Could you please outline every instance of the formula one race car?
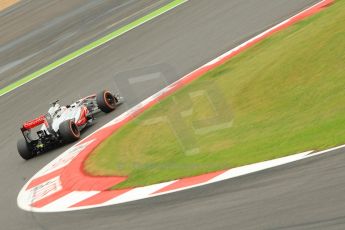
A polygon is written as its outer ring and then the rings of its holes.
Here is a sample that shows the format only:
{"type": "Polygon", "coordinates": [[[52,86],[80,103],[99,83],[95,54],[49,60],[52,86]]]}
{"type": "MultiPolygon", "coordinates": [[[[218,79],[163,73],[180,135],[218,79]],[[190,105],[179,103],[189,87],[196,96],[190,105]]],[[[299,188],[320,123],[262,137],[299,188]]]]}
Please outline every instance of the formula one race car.
{"type": "Polygon", "coordinates": [[[77,101],[70,105],[64,106],[60,106],[57,101],[52,102],[47,114],[40,116],[33,120],[25,122],[21,128],[21,131],[24,137],[17,142],[17,148],[20,156],[26,160],[30,159],[37,155],[41,154],[65,143],[69,143],[78,140],[80,137],[80,131],[89,125],[93,123],[95,114],[101,111],[105,113],[108,113],[114,110],[118,104],[122,103],[122,99],[119,95],[115,95],[105,90],[100,93],[88,96],[77,101]],[[37,132],[36,138],[32,137],[32,133],[31,130],[41,125],[41,127],[37,132]]]}

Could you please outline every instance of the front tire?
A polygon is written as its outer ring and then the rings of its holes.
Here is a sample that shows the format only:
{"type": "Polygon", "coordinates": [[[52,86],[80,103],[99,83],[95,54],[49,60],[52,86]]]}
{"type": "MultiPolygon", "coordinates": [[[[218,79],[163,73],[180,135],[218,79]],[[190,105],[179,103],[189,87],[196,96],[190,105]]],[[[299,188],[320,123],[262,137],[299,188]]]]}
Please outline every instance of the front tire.
{"type": "Polygon", "coordinates": [[[23,159],[28,160],[34,157],[34,153],[31,150],[28,144],[25,140],[26,139],[19,139],[17,142],[17,149],[19,154],[23,159]]]}
{"type": "Polygon", "coordinates": [[[77,126],[73,120],[69,120],[62,122],[59,126],[59,132],[61,136],[63,141],[67,143],[73,142],[79,139],[80,137],[80,132],[77,126]]]}
{"type": "Polygon", "coordinates": [[[116,106],[116,102],[117,102],[116,98],[110,92],[106,90],[104,90],[96,95],[96,99],[98,107],[102,112],[108,113],[114,110],[115,110],[116,106]]]}

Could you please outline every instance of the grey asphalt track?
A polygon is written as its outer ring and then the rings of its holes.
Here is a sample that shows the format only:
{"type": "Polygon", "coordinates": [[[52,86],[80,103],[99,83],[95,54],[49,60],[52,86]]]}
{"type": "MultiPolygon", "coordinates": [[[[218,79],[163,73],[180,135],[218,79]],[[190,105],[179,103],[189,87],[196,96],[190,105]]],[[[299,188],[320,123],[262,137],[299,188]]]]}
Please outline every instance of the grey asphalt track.
{"type": "Polygon", "coordinates": [[[102,36],[111,32],[117,28],[127,24],[135,19],[147,14],[156,8],[169,2],[168,0],[147,0],[143,1],[131,0],[116,0],[118,1],[104,0],[97,1],[91,0],[51,0],[47,1],[41,0],[35,1],[23,1],[7,11],[0,12],[0,16],[1,20],[0,27],[1,34],[0,39],[0,86],[2,87],[19,79],[23,76],[31,73],[70,53],[102,36]]]}
{"type": "MultiPolygon", "coordinates": [[[[68,147],[61,148],[26,162],[19,157],[16,150],[16,140],[20,137],[19,126],[23,121],[46,111],[49,102],[59,97],[63,104],[103,88],[120,91],[127,101],[116,113],[107,115],[99,119],[97,124],[86,131],[86,135],[164,86],[262,31],[316,2],[316,0],[214,0],[190,0],[189,2],[65,65],[0,98],[1,110],[0,136],[1,156],[0,167],[1,181],[0,220],[2,229],[209,229],[345,229],[344,194],[344,152],[323,156],[236,179],[161,197],[122,205],[73,213],[45,214],[31,213],[19,210],[16,204],[16,195],[27,179],[68,147]],[[140,84],[129,84],[128,77],[159,75],[159,81],[140,84]]],[[[0,13],[0,21],[7,20],[14,23],[11,28],[1,23],[1,33],[6,30],[8,35],[0,38],[0,72],[1,86],[10,82],[89,42],[131,20],[145,14],[146,10],[135,13],[144,8],[149,11],[169,1],[96,1],[76,1],[64,4],[61,11],[59,1],[25,1],[7,11],[0,13]],[[33,19],[29,9],[37,9],[37,19],[33,19]],[[35,54],[31,59],[20,59],[35,54]]]]}
{"type": "Polygon", "coordinates": [[[92,210],[59,214],[48,214],[36,215],[37,221],[43,226],[48,226],[52,229],[98,229],[102,230],[115,228],[120,229],[146,229],[150,230],[159,229],[173,230],[178,229],[236,229],[255,230],[260,229],[275,230],[328,229],[326,230],[345,229],[345,184],[344,175],[345,149],[334,153],[305,160],[245,176],[181,192],[121,205],[92,210]],[[51,226],[51,223],[59,223],[59,226],[51,226]]]}

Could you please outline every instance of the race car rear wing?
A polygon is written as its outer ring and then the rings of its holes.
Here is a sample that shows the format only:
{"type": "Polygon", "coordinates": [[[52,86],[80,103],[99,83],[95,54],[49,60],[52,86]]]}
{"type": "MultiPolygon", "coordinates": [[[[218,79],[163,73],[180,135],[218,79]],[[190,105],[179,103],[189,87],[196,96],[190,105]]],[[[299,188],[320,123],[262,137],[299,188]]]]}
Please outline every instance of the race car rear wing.
{"type": "Polygon", "coordinates": [[[48,123],[45,116],[43,115],[40,116],[32,120],[28,121],[24,123],[22,128],[20,129],[23,131],[29,130],[38,126],[44,124],[47,126],[48,126],[48,123]]]}
{"type": "MultiPolygon", "coordinates": [[[[34,141],[34,140],[31,135],[31,129],[44,124],[48,130],[49,128],[49,123],[46,116],[44,115],[40,115],[40,116],[32,120],[25,122],[21,128],[20,129],[27,143],[34,141]]],[[[40,130],[38,131],[37,132],[38,138],[42,138],[47,135],[46,131],[44,130],[40,130]]]]}

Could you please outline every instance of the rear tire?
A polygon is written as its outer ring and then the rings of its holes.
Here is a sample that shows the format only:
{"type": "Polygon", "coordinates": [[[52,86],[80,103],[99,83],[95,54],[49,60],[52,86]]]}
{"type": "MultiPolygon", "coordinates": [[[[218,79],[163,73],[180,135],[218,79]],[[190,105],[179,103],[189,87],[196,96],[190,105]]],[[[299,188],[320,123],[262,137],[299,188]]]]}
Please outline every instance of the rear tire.
{"type": "Polygon", "coordinates": [[[104,90],[96,95],[96,99],[98,107],[102,112],[108,113],[114,110],[115,110],[116,106],[116,102],[117,102],[116,98],[110,92],[106,90],[104,90]]]}
{"type": "Polygon", "coordinates": [[[28,160],[34,157],[34,153],[31,150],[28,144],[25,140],[25,139],[22,138],[17,141],[17,148],[18,152],[23,159],[28,160]]]}
{"type": "Polygon", "coordinates": [[[59,132],[64,142],[69,143],[78,140],[80,137],[80,132],[77,126],[73,120],[69,120],[62,122],[59,126],[59,132]]]}

